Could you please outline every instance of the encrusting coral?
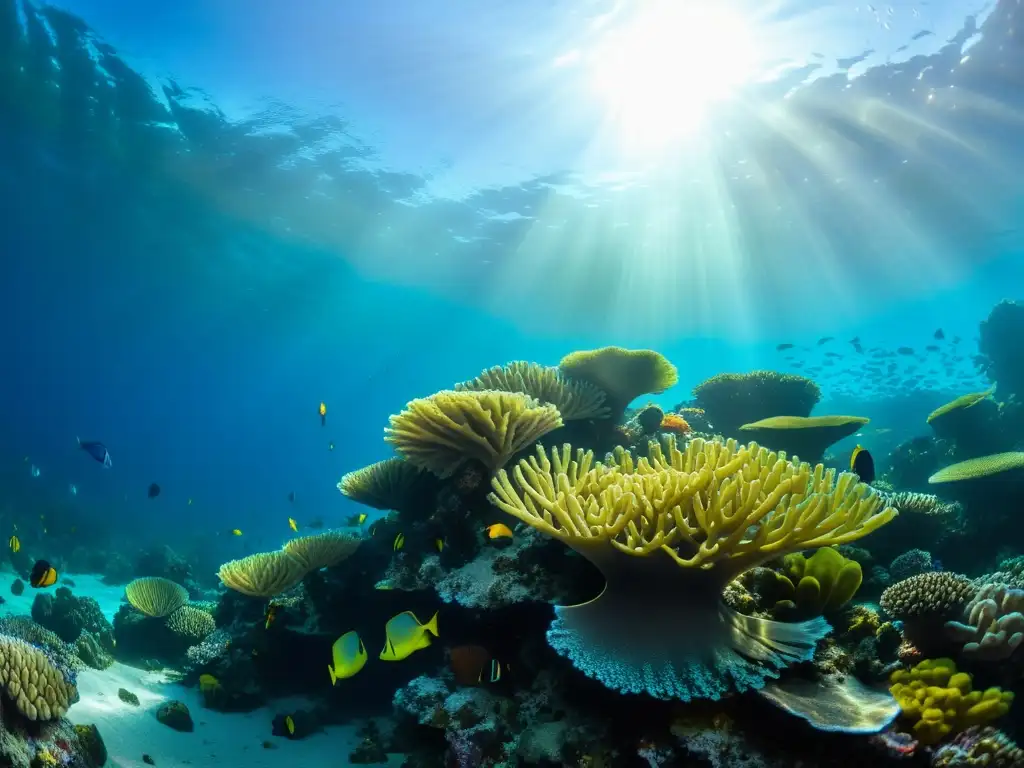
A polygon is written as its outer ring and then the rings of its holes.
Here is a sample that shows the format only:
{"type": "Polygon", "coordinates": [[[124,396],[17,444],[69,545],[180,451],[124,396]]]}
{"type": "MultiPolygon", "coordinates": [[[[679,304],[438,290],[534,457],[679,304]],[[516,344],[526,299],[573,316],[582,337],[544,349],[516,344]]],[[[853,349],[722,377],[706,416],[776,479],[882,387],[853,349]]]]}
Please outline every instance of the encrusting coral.
{"type": "Polygon", "coordinates": [[[517,392],[527,395],[542,403],[547,403],[556,407],[564,420],[609,418],[610,412],[605,404],[606,394],[595,385],[585,381],[573,381],[555,367],[545,367],[532,362],[515,361],[502,366],[496,366],[484,371],[476,379],[454,385],[455,391],[494,391],[517,392]]]}
{"type": "Polygon", "coordinates": [[[419,500],[421,489],[430,476],[422,469],[399,457],[393,457],[345,474],[337,485],[340,492],[354,501],[376,509],[387,510],[394,509],[401,510],[407,508],[419,500]]]}
{"type": "Polygon", "coordinates": [[[130,604],[138,610],[150,617],[166,617],[187,603],[188,599],[188,591],[180,585],[167,579],[159,577],[144,577],[133,581],[126,585],[125,594],[130,604]]]}
{"type": "Polygon", "coordinates": [[[385,439],[408,461],[443,478],[449,477],[467,461],[475,460],[491,471],[497,470],[516,454],[563,424],[561,416],[553,405],[545,405],[522,393],[493,391],[442,391],[428,397],[411,401],[400,414],[391,416],[385,439]]]}
{"type": "Polygon", "coordinates": [[[772,558],[805,549],[854,541],[887,523],[897,513],[882,506],[881,497],[851,474],[791,462],[760,446],[694,439],[680,452],[670,440],[667,456],[655,442],[629,472],[631,460],[621,454],[617,466],[594,462],[592,452],[543,451],[494,477],[489,501],[510,515],[564,542],[599,568],[607,582],[600,597],[578,606],[560,607],[548,634],[549,644],[581,670],[611,688],[629,692],[646,692],[658,698],[717,698],[728,691],[757,688],[790,663],[811,658],[816,642],[830,630],[824,619],[789,624],[740,615],[722,603],[724,586],[742,572],[772,558]]]}
{"type": "Polygon", "coordinates": [[[972,690],[972,675],[958,671],[953,660],[946,658],[924,660],[909,670],[898,670],[892,674],[890,691],[900,704],[902,719],[912,723],[913,734],[922,744],[933,745],[970,727],[985,724],[1006,714],[1014,698],[1013,693],[991,687],[983,692],[972,690]]]}

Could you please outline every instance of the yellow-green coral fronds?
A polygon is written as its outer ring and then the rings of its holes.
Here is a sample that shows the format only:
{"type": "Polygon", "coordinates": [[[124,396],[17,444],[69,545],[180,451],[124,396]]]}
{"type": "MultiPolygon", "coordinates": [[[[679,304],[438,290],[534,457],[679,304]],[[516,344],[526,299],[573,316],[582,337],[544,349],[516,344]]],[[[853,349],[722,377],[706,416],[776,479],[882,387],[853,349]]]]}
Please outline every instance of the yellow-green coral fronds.
{"type": "Polygon", "coordinates": [[[503,466],[511,457],[562,425],[562,417],[553,405],[544,405],[522,393],[494,391],[443,391],[428,397],[410,402],[404,411],[391,417],[385,439],[410,462],[443,478],[448,477],[466,461],[475,460],[493,471],[503,466]]]}
{"type": "Polygon", "coordinates": [[[614,346],[592,350],[578,351],[566,355],[560,362],[559,367],[563,373],[572,379],[589,382],[606,392],[615,409],[623,408],[636,398],[644,394],[658,394],[678,383],[678,370],[664,356],[653,350],[632,350],[614,346]]]}
{"type": "Polygon", "coordinates": [[[339,491],[347,497],[357,502],[377,509],[388,510],[392,509],[401,510],[405,509],[418,498],[417,491],[423,486],[425,477],[429,477],[422,469],[399,457],[393,457],[345,474],[337,485],[339,491]]]}
{"type": "Polygon", "coordinates": [[[931,412],[925,421],[930,424],[934,421],[952,412],[969,408],[983,401],[992,395],[995,391],[995,385],[984,391],[965,394],[931,412]]]}
{"type": "Polygon", "coordinates": [[[928,482],[934,484],[980,479],[1007,472],[1024,469],[1024,453],[1019,451],[996,454],[970,459],[945,467],[929,477],[928,482]]]}
{"type": "Polygon", "coordinates": [[[564,420],[608,418],[610,412],[605,403],[605,393],[595,385],[585,381],[575,381],[567,379],[558,368],[541,366],[535,363],[515,361],[502,366],[496,366],[484,371],[473,380],[455,385],[455,391],[483,391],[490,390],[523,393],[543,403],[548,403],[556,407],[564,420]]]}

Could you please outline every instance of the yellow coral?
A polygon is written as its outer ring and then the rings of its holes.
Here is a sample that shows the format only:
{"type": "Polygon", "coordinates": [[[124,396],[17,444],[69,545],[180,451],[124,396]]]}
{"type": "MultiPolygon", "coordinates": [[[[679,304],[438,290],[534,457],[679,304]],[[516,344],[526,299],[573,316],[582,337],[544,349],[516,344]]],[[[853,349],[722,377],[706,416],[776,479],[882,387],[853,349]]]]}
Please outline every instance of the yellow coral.
{"type": "Polygon", "coordinates": [[[219,578],[229,588],[246,595],[267,598],[272,597],[295,586],[300,582],[307,571],[303,563],[282,551],[277,552],[259,553],[223,564],[218,571],[219,578]]]}
{"type": "Polygon", "coordinates": [[[500,468],[514,455],[562,424],[562,419],[555,406],[542,404],[522,393],[491,391],[442,391],[429,397],[411,401],[400,414],[391,416],[385,439],[410,462],[443,478],[449,477],[466,461],[474,459],[492,471],[500,468]]]}
{"type": "Polygon", "coordinates": [[[1024,469],[1024,452],[1018,451],[996,454],[969,459],[943,468],[928,478],[929,484],[975,480],[1007,472],[1024,469]]]}
{"type": "Polygon", "coordinates": [[[634,399],[644,394],[655,394],[663,392],[678,383],[678,370],[664,356],[653,350],[631,350],[615,346],[610,346],[593,350],[577,351],[566,355],[560,362],[559,367],[563,373],[574,379],[588,382],[598,387],[607,394],[610,408],[613,412],[620,412],[634,399]]]}
{"type": "Polygon", "coordinates": [[[50,660],[44,652],[16,638],[0,635],[0,685],[22,714],[30,720],[51,720],[60,718],[66,713],[72,701],[78,699],[75,685],[66,681],[63,674],[50,660]]]}
{"type": "Polygon", "coordinates": [[[840,608],[850,601],[862,583],[862,569],[858,562],[847,559],[832,547],[824,547],[816,551],[810,558],[806,558],[800,553],[794,553],[784,557],[783,568],[784,575],[794,586],[796,607],[806,613],[818,613],[831,611],[840,608]]]}
{"type": "Polygon", "coordinates": [[[422,469],[399,457],[393,457],[345,474],[337,485],[338,490],[347,497],[359,503],[378,509],[386,510],[395,509],[402,510],[419,499],[418,491],[422,485],[425,477],[429,477],[422,469]]]}
{"type": "Polygon", "coordinates": [[[173,581],[159,577],[147,577],[133,580],[125,588],[126,597],[131,605],[149,617],[166,617],[177,610],[187,603],[189,595],[186,589],[173,581]]]}
{"type": "Polygon", "coordinates": [[[808,461],[816,461],[822,457],[826,449],[840,440],[853,434],[871,420],[865,417],[832,415],[811,417],[777,416],[742,425],[739,429],[776,450],[785,451],[790,455],[808,461]]]}
{"type": "Polygon", "coordinates": [[[285,543],[283,548],[286,553],[300,562],[307,572],[336,565],[349,557],[357,549],[362,539],[344,532],[329,531],[320,534],[294,538],[285,543]]]}
{"type": "Polygon", "coordinates": [[[995,392],[995,385],[984,391],[966,394],[959,397],[952,401],[941,406],[930,413],[926,420],[930,425],[933,421],[953,412],[970,408],[985,400],[995,392]]]}
{"type": "Polygon", "coordinates": [[[970,727],[990,722],[1006,714],[1014,698],[1014,693],[996,688],[979,691],[972,690],[972,676],[966,673],[958,672],[954,661],[948,657],[922,661],[910,670],[898,670],[890,676],[890,691],[900,704],[903,719],[913,724],[913,733],[922,744],[933,745],[970,727]]]}
{"type": "Polygon", "coordinates": [[[471,390],[476,391],[492,390],[523,393],[543,403],[548,403],[556,407],[565,420],[608,418],[609,410],[604,404],[605,394],[595,385],[585,381],[573,381],[566,378],[558,368],[541,366],[535,363],[516,361],[502,366],[495,366],[483,372],[474,380],[455,385],[455,391],[471,390]]]}

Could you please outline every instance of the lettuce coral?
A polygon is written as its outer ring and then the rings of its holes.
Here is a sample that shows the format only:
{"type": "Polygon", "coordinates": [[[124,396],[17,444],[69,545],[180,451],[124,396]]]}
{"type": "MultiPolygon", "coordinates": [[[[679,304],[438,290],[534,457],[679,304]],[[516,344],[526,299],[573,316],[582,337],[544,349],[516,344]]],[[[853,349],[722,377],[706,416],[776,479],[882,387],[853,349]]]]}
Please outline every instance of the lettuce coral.
{"type": "Polygon", "coordinates": [[[783,560],[784,578],[788,579],[792,588],[793,601],[797,610],[804,615],[819,614],[836,610],[847,604],[854,597],[862,582],[863,576],[860,564],[846,558],[831,546],[818,549],[809,559],[799,552],[787,555],[783,560]]]}
{"type": "Polygon", "coordinates": [[[902,708],[901,718],[911,723],[914,735],[922,744],[933,745],[970,727],[985,724],[1007,714],[1015,694],[996,688],[990,688],[982,692],[972,690],[972,675],[957,671],[954,661],[947,658],[923,660],[910,670],[899,670],[892,673],[890,691],[902,708]]]}
{"type": "Polygon", "coordinates": [[[592,452],[543,451],[494,477],[489,501],[517,519],[567,544],[599,568],[607,580],[600,597],[578,606],[560,607],[548,634],[549,644],[582,671],[614,689],[669,699],[718,698],[731,690],[757,689],[788,664],[811,658],[816,642],[831,629],[822,618],[800,623],[784,623],[740,615],[722,603],[723,588],[737,575],[771,558],[804,549],[854,541],[887,523],[896,513],[853,475],[795,463],[757,445],[693,439],[682,452],[669,440],[667,455],[655,441],[649,444],[649,457],[636,460],[621,451],[615,464],[595,463],[592,452]]]}

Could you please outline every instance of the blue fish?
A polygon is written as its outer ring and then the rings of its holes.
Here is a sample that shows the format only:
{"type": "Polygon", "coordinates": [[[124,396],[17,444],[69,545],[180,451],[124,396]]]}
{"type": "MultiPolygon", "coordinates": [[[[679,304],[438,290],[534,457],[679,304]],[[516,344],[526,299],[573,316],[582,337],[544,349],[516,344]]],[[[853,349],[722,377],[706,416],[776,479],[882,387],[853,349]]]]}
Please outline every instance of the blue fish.
{"type": "Polygon", "coordinates": [[[93,458],[97,461],[102,463],[105,468],[110,468],[112,465],[111,457],[106,447],[100,441],[82,441],[78,438],[79,447],[84,450],[93,458]]]}

